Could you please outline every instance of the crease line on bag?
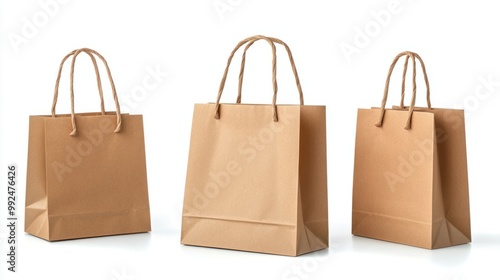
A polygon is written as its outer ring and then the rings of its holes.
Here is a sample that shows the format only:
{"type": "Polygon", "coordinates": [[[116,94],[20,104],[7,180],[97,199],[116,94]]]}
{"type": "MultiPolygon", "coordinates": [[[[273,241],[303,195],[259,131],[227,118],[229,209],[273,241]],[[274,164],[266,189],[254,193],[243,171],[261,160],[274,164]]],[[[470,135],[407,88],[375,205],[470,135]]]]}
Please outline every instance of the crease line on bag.
{"type": "MultiPolygon", "coordinates": [[[[404,218],[388,215],[380,214],[376,214],[372,212],[359,210],[354,210],[353,213],[358,213],[367,215],[372,216],[378,216],[387,218],[391,218],[404,221],[408,221],[417,223],[425,225],[430,225],[433,223],[431,222],[425,222],[412,219],[404,218]]],[[[365,217],[362,219],[364,220],[367,218],[365,217]]],[[[362,221],[359,223],[358,224],[362,223],[362,221]]]]}
{"type": "Polygon", "coordinates": [[[105,211],[89,212],[84,212],[68,214],[61,214],[57,215],[51,214],[47,216],[50,218],[64,217],[73,216],[82,216],[89,215],[104,214],[108,213],[110,214],[127,213],[143,211],[148,211],[148,208],[132,208],[134,209],[116,210],[105,211]]]}
{"type": "MultiPolygon", "coordinates": [[[[438,233],[441,233],[442,232],[443,224],[446,228],[446,233],[448,244],[452,244],[452,234],[449,225],[449,221],[445,218],[439,218],[434,221],[439,223],[439,227],[437,230],[438,234],[436,234],[433,239],[432,241],[432,245],[433,247],[439,242],[439,238],[443,236],[438,233]]],[[[459,232],[463,234],[460,230],[459,232]]]]}
{"type": "Polygon", "coordinates": [[[199,219],[217,220],[230,222],[245,223],[261,224],[268,225],[274,225],[292,227],[296,227],[296,225],[292,224],[279,223],[265,222],[258,221],[244,220],[237,220],[222,218],[207,217],[203,216],[189,215],[184,215],[184,217],[199,219]]]}

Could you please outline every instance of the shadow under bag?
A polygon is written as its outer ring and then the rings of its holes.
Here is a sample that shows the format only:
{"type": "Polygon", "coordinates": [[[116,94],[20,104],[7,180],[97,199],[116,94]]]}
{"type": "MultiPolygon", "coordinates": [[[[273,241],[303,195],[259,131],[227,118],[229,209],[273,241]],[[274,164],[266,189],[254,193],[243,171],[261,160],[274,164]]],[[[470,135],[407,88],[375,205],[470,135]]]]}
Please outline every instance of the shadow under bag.
{"type": "Polygon", "coordinates": [[[181,243],[186,244],[294,256],[328,247],[328,227],[325,106],[303,106],[302,92],[291,53],[287,45],[279,39],[262,36],[254,36],[241,41],[230,55],[215,104],[195,104],[194,111],[182,219],[181,243]],[[272,104],[266,105],[241,104],[241,87],[246,51],[256,41],[263,39],[271,45],[273,57],[273,82],[274,94],[272,104]],[[300,94],[300,105],[276,105],[276,51],[274,43],[282,44],[287,50],[300,94]],[[220,100],[230,63],[235,52],[246,43],[240,75],[240,89],[236,104],[221,104],[220,100]]]}
{"type": "Polygon", "coordinates": [[[463,110],[432,108],[430,102],[430,91],[424,64],[418,53],[404,52],[396,57],[390,67],[381,108],[358,109],[355,149],[352,216],[352,233],[356,235],[431,249],[467,243],[471,241],[465,127],[463,110]],[[385,109],[391,74],[400,57],[405,57],[401,104],[390,109],[385,109]],[[416,58],[420,62],[427,87],[427,108],[415,108],[416,82],[416,58]],[[409,108],[404,106],[404,84],[408,62],[411,57],[413,64],[413,94],[409,108]]]}
{"type": "Polygon", "coordinates": [[[144,137],[142,115],[121,114],[115,88],[107,62],[101,55],[90,49],[79,49],[68,54],[61,63],[55,89],[52,115],[42,116],[30,116],[26,195],[25,232],[50,241],[151,231],[146,168],[144,137]],[[101,102],[101,112],[93,113],[74,114],[73,76],[76,56],[82,52],[86,53],[91,57],[96,73],[101,102]],[[59,83],[64,62],[72,56],[70,83],[71,103],[71,114],[61,115],[55,113],[59,83]],[[105,112],[100,76],[94,55],[100,58],[105,65],[110,82],[117,112],[105,112]]]}

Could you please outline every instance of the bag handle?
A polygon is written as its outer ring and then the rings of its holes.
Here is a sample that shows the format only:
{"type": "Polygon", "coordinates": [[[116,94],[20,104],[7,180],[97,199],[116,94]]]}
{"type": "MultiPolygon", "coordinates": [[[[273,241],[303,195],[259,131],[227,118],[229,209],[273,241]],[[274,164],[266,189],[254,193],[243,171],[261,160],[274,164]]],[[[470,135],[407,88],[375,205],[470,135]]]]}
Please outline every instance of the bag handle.
{"type": "MultiPolygon", "coordinates": [[[[271,45],[272,53],[272,75],[273,91],[274,95],[277,95],[276,69],[276,48],[274,44],[270,39],[265,36],[259,35],[249,37],[239,42],[233,50],[229,56],[225,70],[220,84],[219,89],[214,115],[214,119],[220,119],[220,101],[225,84],[230,65],[233,57],[236,52],[240,47],[249,42],[258,39],[263,39],[267,41],[271,45]]],[[[273,120],[277,122],[277,112],[275,103],[273,97],[273,120]]]]}
{"type": "MultiPolygon", "coordinates": [[[[72,136],[76,136],[77,131],[74,108],[74,70],[75,66],[76,58],[81,52],[84,52],[91,56],[95,69],[99,73],[95,59],[93,55],[96,55],[103,63],[105,65],[109,81],[111,86],[113,97],[115,102],[116,110],[117,125],[114,131],[116,133],[121,130],[121,116],[120,107],[118,99],[116,92],[116,88],[112,77],[110,69],[106,60],[103,56],[96,51],[88,48],[84,48],[75,50],[66,56],[63,60],[61,64],[58,76],[56,83],[52,113],[53,117],[55,117],[55,107],[57,100],[58,93],[59,83],[62,67],[65,61],[69,56],[73,56],[71,64],[70,77],[70,86],[71,108],[71,112],[72,130],[70,134],[72,136]]],[[[102,91],[102,87],[98,87],[100,88],[101,104],[101,114],[105,115],[103,98],[102,91]]],[[[97,73],[96,75],[98,78],[98,86],[100,83],[100,77],[97,73]]]]}
{"type": "Polygon", "coordinates": [[[121,129],[121,114],[120,107],[116,91],[116,88],[112,76],[110,69],[106,60],[101,54],[94,50],[87,48],[83,48],[76,51],[73,57],[71,66],[70,77],[70,82],[71,104],[71,108],[72,126],[73,130],[70,135],[76,135],[76,126],[74,108],[74,86],[73,88],[74,80],[74,70],[76,58],[81,52],[85,52],[87,51],[99,57],[103,63],[105,65],[108,77],[111,87],[116,109],[116,113],[117,125],[114,131],[117,134],[121,129]]]}
{"type": "Polygon", "coordinates": [[[408,118],[404,128],[407,130],[411,129],[411,121],[413,113],[415,107],[416,93],[416,66],[415,57],[419,60],[422,70],[427,89],[427,105],[428,109],[431,109],[430,95],[430,91],[428,79],[424,62],[418,54],[414,52],[406,51],[397,55],[394,59],[389,69],[388,75],[386,80],[383,99],[382,98],[381,111],[379,120],[374,126],[380,127],[382,126],[388,94],[391,75],[395,66],[401,57],[406,56],[403,72],[402,85],[401,99],[400,103],[400,107],[404,108],[405,86],[406,75],[408,62],[411,57],[413,66],[413,76],[412,74],[413,90],[412,97],[409,109],[408,118]]]}
{"type": "MultiPolygon", "coordinates": [[[[303,93],[300,81],[296,67],[291,50],[286,43],[279,39],[271,37],[267,37],[274,43],[278,43],[284,46],[288,54],[289,59],[290,63],[295,79],[298,91],[299,91],[300,105],[304,105],[303,93]]],[[[246,46],[243,53],[242,58],[239,77],[238,94],[237,98],[236,103],[241,104],[241,98],[243,79],[244,72],[246,59],[247,50],[257,41],[262,39],[260,37],[249,42],[246,46]]],[[[275,94],[272,98],[276,98],[275,94]]]]}
{"type": "MultiPolygon", "coordinates": [[[[250,42],[251,44],[256,41],[262,39],[267,41],[271,45],[272,55],[272,72],[273,94],[273,120],[277,123],[278,119],[276,101],[277,93],[276,70],[276,48],[272,40],[275,39],[277,42],[281,40],[260,35],[256,35],[245,39],[238,43],[231,53],[228,59],[227,64],[220,84],[214,115],[214,119],[220,119],[220,101],[227,77],[227,76],[232,59],[237,50],[242,46],[250,42]]],[[[243,73],[240,68],[240,74],[239,95],[237,100],[241,101],[241,89],[242,77],[244,70],[244,65],[242,63],[243,73]]],[[[301,96],[301,105],[303,105],[303,101],[302,92],[299,80],[298,84],[299,92],[301,96]]],[[[291,59],[293,63],[293,56],[291,59]]],[[[289,52],[290,57],[291,52],[289,52]]],[[[296,73],[296,69],[294,72],[296,73]]]]}
{"type": "MultiPolygon", "coordinates": [[[[77,50],[73,50],[73,51],[67,54],[63,59],[60,64],[57,77],[54,91],[54,95],[52,107],[51,111],[52,115],[52,117],[55,117],[56,113],[55,111],[58,99],[58,93],[59,85],[63,67],[67,59],[75,54],[77,50]]],[[[101,110],[101,114],[104,115],[105,113],[104,100],[103,95],[102,84],[99,69],[95,58],[91,52],[85,51],[85,53],[87,53],[91,59],[93,64],[96,76],[97,84],[100,97],[101,105],[100,104],[101,110]]]]}
{"type": "MultiPolygon", "coordinates": [[[[426,84],[427,92],[426,98],[427,102],[427,109],[431,109],[430,93],[429,84],[428,78],[424,62],[423,61],[420,56],[416,53],[412,52],[412,53],[419,61],[422,69],[424,80],[426,84]]],[[[403,73],[402,84],[402,91],[400,103],[400,107],[402,108],[406,107],[404,106],[405,90],[405,84],[407,68],[408,61],[410,57],[410,56],[407,55],[405,61],[403,73]]]]}

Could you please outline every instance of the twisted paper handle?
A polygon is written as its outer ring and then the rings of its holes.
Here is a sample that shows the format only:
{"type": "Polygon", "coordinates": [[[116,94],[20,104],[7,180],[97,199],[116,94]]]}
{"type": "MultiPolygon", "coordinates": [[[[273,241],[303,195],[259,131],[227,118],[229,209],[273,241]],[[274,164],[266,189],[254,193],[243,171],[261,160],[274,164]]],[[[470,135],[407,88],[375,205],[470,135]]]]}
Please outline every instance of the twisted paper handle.
{"type": "Polygon", "coordinates": [[[405,125],[405,130],[411,129],[411,123],[413,112],[415,107],[416,93],[416,66],[415,57],[419,60],[423,73],[427,89],[427,105],[428,109],[431,109],[430,95],[430,91],[428,79],[424,63],[420,56],[416,53],[408,51],[406,51],[397,55],[394,59],[389,69],[388,75],[386,80],[383,99],[382,98],[381,111],[379,121],[375,125],[378,127],[382,126],[385,112],[385,108],[387,100],[389,88],[390,80],[393,70],[395,66],[401,57],[406,56],[403,72],[402,83],[401,96],[400,107],[404,108],[405,88],[405,84],[408,62],[411,57],[413,66],[413,73],[412,77],[413,87],[413,91],[407,121],[405,125]]]}
{"type": "Polygon", "coordinates": [[[57,103],[59,86],[62,69],[65,62],[70,56],[73,56],[71,64],[70,77],[70,88],[71,108],[71,112],[72,130],[70,134],[72,136],[76,135],[77,129],[74,108],[74,70],[75,66],[76,58],[81,52],[87,53],[91,58],[95,69],[98,86],[101,102],[101,115],[105,115],[103,94],[101,80],[97,64],[94,55],[98,56],[105,66],[112,91],[113,97],[115,102],[116,110],[117,125],[114,132],[119,132],[121,129],[121,116],[120,107],[116,91],[116,89],[111,73],[110,69],[107,62],[103,56],[94,50],[87,48],[82,48],[73,51],[64,57],[60,65],[55,87],[53,104],[52,107],[52,116],[55,117],[55,108],[57,103]]]}
{"type": "Polygon", "coordinates": [[[256,35],[243,40],[234,48],[229,57],[227,63],[220,85],[214,115],[215,120],[220,118],[220,101],[227,77],[227,76],[232,59],[239,48],[246,44],[246,46],[242,58],[242,62],[240,70],[237,103],[241,103],[241,90],[242,86],[246,55],[246,52],[251,45],[259,40],[266,40],[270,44],[272,52],[272,72],[273,94],[273,99],[272,103],[273,107],[273,120],[278,122],[277,108],[276,104],[278,87],[277,88],[276,73],[276,48],[274,44],[275,42],[283,45],[288,53],[293,72],[294,74],[300,97],[300,104],[303,105],[303,95],[302,90],[293,58],[293,57],[289,48],[284,42],[278,39],[260,35],[256,35]]]}
{"type": "MultiPolygon", "coordinates": [[[[289,59],[290,63],[294,76],[298,90],[299,91],[300,105],[304,104],[303,98],[303,94],[301,85],[300,81],[293,57],[290,49],[287,44],[280,40],[276,38],[271,37],[267,37],[274,43],[278,43],[284,46],[288,54],[289,59]]],[[[244,50],[241,63],[240,70],[239,78],[238,95],[236,103],[241,103],[241,98],[243,79],[244,72],[246,59],[247,50],[257,41],[262,39],[259,38],[252,41],[248,42],[244,50]]],[[[274,95],[273,98],[277,98],[274,95]]]]}

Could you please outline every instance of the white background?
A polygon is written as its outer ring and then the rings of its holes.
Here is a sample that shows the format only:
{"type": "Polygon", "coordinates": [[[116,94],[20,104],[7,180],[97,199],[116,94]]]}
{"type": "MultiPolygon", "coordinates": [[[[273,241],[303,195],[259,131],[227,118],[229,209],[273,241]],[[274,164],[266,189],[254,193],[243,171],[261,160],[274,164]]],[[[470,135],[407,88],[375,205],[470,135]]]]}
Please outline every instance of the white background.
{"type": "MultiPolygon", "coordinates": [[[[149,187],[153,229],[151,233],[49,243],[26,234],[19,228],[18,272],[14,274],[6,271],[6,226],[0,226],[0,279],[171,279],[175,278],[222,279],[398,279],[498,279],[500,251],[500,183],[498,178],[500,82],[500,18],[498,1],[389,1],[263,1],[230,0],[164,1],[54,1],[47,0],[33,1],[0,0],[0,109],[1,181],[6,182],[6,167],[10,162],[18,165],[18,198],[24,202],[29,115],[50,114],[54,84],[60,60],[73,49],[87,47],[97,50],[108,59],[124,111],[144,115],[149,187]],[[286,41],[293,51],[304,91],[305,104],[327,105],[330,249],[296,258],[180,245],[180,221],[193,103],[214,102],[228,54],[241,39],[258,34],[273,36],[286,41]],[[426,63],[430,81],[433,107],[465,108],[473,243],[433,251],[355,237],[350,234],[352,178],[356,116],[356,109],[380,105],[387,70],[394,56],[405,49],[418,52],[426,63]],[[155,69],[161,73],[154,88],[138,94],[143,80],[155,69]],[[346,55],[340,46],[356,48],[356,53],[346,55]],[[482,80],[492,80],[489,89],[483,85],[482,80]],[[47,10],[43,3],[57,3],[47,10]],[[377,14],[390,15],[377,20],[377,14]]],[[[269,46],[263,42],[255,45],[249,53],[242,102],[270,103],[272,95],[269,46]]],[[[78,61],[75,85],[76,111],[83,112],[99,110],[98,96],[89,60],[83,56],[78,61]]],[[[278,47],[278,103],[298,103],[298,98],[285,53],[278,47]]],[[[69,112],[68,68],[64,69],[57,113],[69,112]]],[[[236,95],[237,66],[231,72],[223,98],[224,102],[234,102],[236,95]]],[[[389,100],[393,105],[398,103],[400,75],[397,71],[389,100]]],[[[6,189],[0,194],[2,225],[6,222],[6,189]]],[[[424,85],[420,79],[417,103],[424,105],[424,85]]],[[[114,110],[109,90],[106,86],[107,110],[114,110]]],[[[25,211],[18,208],[21,225],[25,211]]]]}

